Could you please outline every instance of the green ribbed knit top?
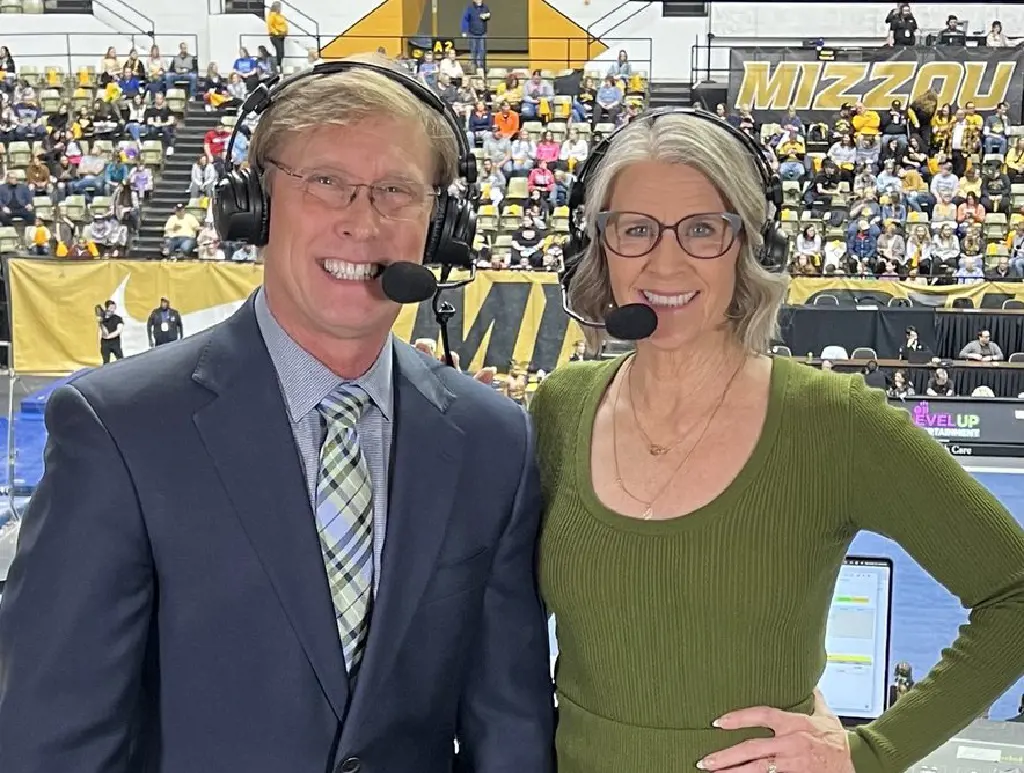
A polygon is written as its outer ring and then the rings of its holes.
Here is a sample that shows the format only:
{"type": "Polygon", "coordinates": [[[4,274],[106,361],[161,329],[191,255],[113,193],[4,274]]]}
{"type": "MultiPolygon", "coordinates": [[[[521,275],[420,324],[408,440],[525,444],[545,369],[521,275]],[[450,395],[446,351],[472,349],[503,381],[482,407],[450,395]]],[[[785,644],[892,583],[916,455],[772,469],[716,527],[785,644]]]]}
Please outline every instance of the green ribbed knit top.
{"type": "Polygon", "coordinates": [[[1024,533],[1002,506],[902,410],[888,406],[883,392],[866,387],[861,377],[825,373],[784,358],[774,360],[766,422],[753,454],[735,480],[716,500],[689,515],[669,520],[644,521],[612,512],[597,499],[590,478],[591,431],[599,403],[624,359],[561,366],[538,389],[532,401],[546,509],[538,564],[542,593],[556,620],[560,654],[556,675],[559,715],[557,742],[559,773],[692,773],[701,757],[763,731],[719,731],[710,725],[722,713],[749,706],[768,705],[808,713],[825,664],[824,636],[835,581],[851,540],[860,529],[891,537],[968,607],[972,618],[935,669],[881,718],[849,734],[857,773],[897,773],[927,755],[978,716],[1024,672],[1024,533]]]}

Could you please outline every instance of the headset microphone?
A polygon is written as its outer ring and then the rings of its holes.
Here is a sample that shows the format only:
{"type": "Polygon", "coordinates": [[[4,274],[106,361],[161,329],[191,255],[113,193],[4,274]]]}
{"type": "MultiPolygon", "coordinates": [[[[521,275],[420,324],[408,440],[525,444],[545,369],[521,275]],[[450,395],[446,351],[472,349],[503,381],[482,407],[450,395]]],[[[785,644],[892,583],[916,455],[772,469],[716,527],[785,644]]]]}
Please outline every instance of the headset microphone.
{"type": "Polygon", "coordinates": [[[648,338],[656,331],[658,324],[658,318],[656,313],[650,306],[640,303],[633,303],[614,308],[606,314],[604,326],[609,336],[616,339],[627,341],[634,341],[648,338]]]}
{"type": "Polygon", "coordinates": [[[417,304],[432,298],[438,290],[438,283],[432,271],[421,264],[404,261],[389,264],[383,271],[381,278],[381,286],[385,295],[394,302],[401,304],[417,304]]]}

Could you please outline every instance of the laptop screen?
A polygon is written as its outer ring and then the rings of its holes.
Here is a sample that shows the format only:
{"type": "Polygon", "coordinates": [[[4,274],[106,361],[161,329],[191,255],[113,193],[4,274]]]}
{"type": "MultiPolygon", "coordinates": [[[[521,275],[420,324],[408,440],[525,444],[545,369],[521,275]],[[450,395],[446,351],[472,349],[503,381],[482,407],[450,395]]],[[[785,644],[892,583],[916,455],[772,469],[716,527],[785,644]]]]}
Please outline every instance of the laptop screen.
{"type": "Polygon", "coordinates": [[[835,588],[826,631],[827,666],[818,686],[832,710],[848,725],[875,719],[885,711],[890,667],[889,656],[891,620],[893,565],[890,559],[848,556],[844,561],[835,588]]]}

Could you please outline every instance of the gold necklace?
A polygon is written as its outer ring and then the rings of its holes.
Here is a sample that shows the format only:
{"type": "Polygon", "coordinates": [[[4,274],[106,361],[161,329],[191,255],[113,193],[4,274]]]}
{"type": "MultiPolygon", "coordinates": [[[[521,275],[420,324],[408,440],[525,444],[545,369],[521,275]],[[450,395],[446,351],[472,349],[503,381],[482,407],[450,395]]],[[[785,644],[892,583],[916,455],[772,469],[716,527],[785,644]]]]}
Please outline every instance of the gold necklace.
{"type": "MultiPolygon", "coordinates": [[[[613,408],[612,424],[613,438],[613,460],[615,472],[616,483],[620,490],[636,502],[644,506],[642,520],[649,520],[653,519],[653,506],[661,497],[695,450],[699,446],[718,413],[722,407],[733,383],[745,365],[745,359],[734,372],[728,381],[724,390],[694,443],[675,467],[662,486],[655,492],[654,496],[647,500],[639,497],[628,488],[623,481],[619,459],[617,436],[617,420],[619,403],[622,393],[622,386],[621,381],[617,388],[613,408]]],[[[630,373],[626,372],[623,380],[629,377],[630,373]]],[[[632,369],[632,358],[628,366],[632,369]]]]}
{"type": "Polygon", "coordinates": [[[673,450],[680,445],[685,438],[687,433],[683,433],[679,438],[667,446],[654,443],[642,425],[636,410],[636,402],[633,396],[632,382],[633,360],[631,359],[629,363],[629,369],[624,377],[626,381],[629,396],[630,408],[637,428],[641,436],[648,447],[648,451],[651,456],[662,456],[673,450]]]}

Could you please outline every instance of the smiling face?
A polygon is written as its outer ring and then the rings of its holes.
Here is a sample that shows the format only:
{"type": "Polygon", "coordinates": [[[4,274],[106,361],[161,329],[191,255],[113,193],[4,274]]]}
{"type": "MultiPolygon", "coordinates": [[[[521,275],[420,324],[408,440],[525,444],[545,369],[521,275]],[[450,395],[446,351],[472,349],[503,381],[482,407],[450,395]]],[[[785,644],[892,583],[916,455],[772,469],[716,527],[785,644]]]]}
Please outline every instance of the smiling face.
{"type": "Polygon", "coordinates": [[[430,191],[433,167],[430,143],[419,128],[404,122],[374,119],[343,126],[323,126],[289,134],[271,158],[292,175],[269,164],[272,187],[270,237],[265,250],[265,289],[270,307],[279,323],[299,342],[320,339],[384,338],[397,316],[400,307],[383,295],[378,276],[384,265],[399,261],[422,262],[433,199],[425,195],[419,205],[404,209],[400,217],[385,218],[370,204],[368,188],[358,188],[352,201],[337,192],[338,184],[405,186],[410,190],[430,191]],[[332,189],[330,196],[314,195],[323,188],[332,189]]]}
{"type": "Polygon", "coordinates": [[[699,171],[687,165],[656,162],[638,162],[624,169],[616,179],[606,210],[642,213],[664,224],[674,224],[685,218],[690,218],[680,229],[680,234],[695,253],[710,254],[726,249],[719,257],[706,259],[694,258],[683,250],[675,234],[666,229],[657,247],[642,257],[623,257],[606,248],[608,272],[614,299],[617,304],[643,303],[653,306],[658,316],[658,329],[648,341],[658,348],[679,349],[713,331],[722,330],[736,288],[736,270],[741,244],[741,238],[732,238],[729,225],[717,215],[730,209],[713,184],[699,171]],[[710,217],[692,218],[710,213],[710,217]]]}

